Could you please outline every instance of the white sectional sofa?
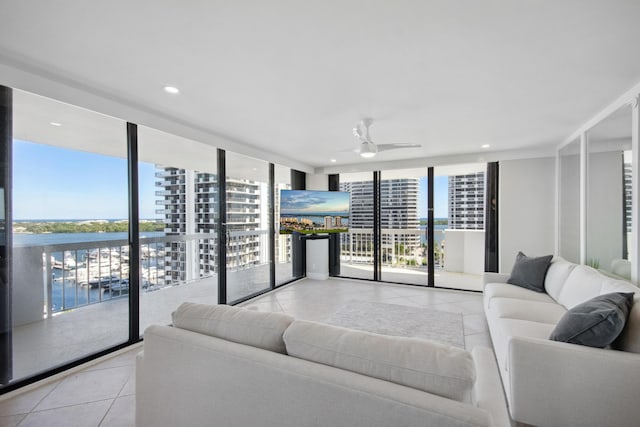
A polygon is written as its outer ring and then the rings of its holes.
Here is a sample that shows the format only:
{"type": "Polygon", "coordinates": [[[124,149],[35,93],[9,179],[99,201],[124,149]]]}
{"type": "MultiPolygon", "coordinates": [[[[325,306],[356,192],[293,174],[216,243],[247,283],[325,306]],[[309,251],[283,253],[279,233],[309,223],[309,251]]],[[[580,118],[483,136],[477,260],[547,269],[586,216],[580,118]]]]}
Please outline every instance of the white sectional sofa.
{"type": "Polygon", "coordinates": [[[630,283],[610,278],[587,266],[574,264],[557,257],[552,261],[545,278],[544,285],[546,292],[540,293],[506,283],[510,275],[491,273],[484,274],[484,308],[512,418],[518,422],[544,427],[558,426],[569,427],[636,426],[640,425],[640,338],[640,309],[638,288],[630,283]],[[612,347],[602,349],[549,340],[549,336],[566,311],[596,296],[613,292],[635,292],[634,303],[622,333],[612,347]]]}
{"type": "Polygon", "coordinates": [[[323,426],[337,427],[414,426],[460,427],[485,426],[508,427],[510,422],[493,354],[489,348],[475,348],[472,353],[423,340],[376,335],[312,322],[297,321],[283,314],[258,312],[225,306],[183,305],[174,314],[174,327],[152,326],[145,331],[144,351],[138,355],[136,377],[136,423],[137,427],[188,426],[260,427],[267,426],[290,427],[323,426]],[[393,365],[398,360],[427,367],[421,372],[411,372],[393,365]],[[470,394],[460,393],[459,385],[465,387],[465,378],[475,378],[467,384],[470,394]],[[401,385],[407,381],[415,386],[401,385]]]}

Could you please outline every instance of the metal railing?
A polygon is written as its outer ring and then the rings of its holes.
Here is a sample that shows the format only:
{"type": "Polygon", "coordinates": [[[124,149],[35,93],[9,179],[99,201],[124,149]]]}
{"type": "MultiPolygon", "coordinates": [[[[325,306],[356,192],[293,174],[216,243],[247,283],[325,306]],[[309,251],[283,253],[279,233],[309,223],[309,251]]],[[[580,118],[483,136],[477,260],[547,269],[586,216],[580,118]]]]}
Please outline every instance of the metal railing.
{"type": "MultiPolygon", "coordinates": [[[[127,240],[118,240],[92,241],[47,245],[41,246],[42,250],[44,293],[44,313],[48,318],[54,313],[124,297],[129,293],[129,248],[127,240]]],[[[215,273],[215,262],[201,259],[202,247],[210,246],[212,254],[216,239],[216,235],[212,233],[144,237],[140,239],[140,292],[148,292],[210,276],[215,273]],[[213,272],[205,276],[201,272],[202,268],[190,268],[194,263],[199,266],[204,262],[211,263],[209,271],[213,272]]]]}

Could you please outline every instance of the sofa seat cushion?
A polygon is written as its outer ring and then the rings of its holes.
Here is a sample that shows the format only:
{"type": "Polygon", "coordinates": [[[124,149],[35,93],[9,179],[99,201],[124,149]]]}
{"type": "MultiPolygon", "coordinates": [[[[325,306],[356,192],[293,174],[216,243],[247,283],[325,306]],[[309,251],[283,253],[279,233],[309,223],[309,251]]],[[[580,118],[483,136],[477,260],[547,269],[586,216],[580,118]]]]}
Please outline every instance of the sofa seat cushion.
{"type": "Polygon", "coordinates": [[[403,385],[462,402],[470,402],[472,389],[476,378],[475,365],[470,353],[458,348],[433,341],[415,338],[388,336],[353,330],[315,322],[297,320],[283,333],[288,355],[354,372],[403,385]]]}
{"type": "Polygon", "coordinates": [[[552,324],[556,324],[565,314],[568,311],[562,306],[554,302],[546,302],[497,297],[491,300],[489,304],[489,309],[496,318],[507,318],[552,324]]]}
{"type": "Polygon", "coordinates": [[[508,371],[508,346],[510,337],[524,337],[537,338],[547,340],[556,324],[551,324],[526,320],[503,318],[494,317],[492,313],[488,313],[487,318],[490,328],[497,360],[500,367],[503,371],[508,371]]]}
{"type": "Polygon", "coordinates": [[[287,354],[282,334],[293,321],[293,317],[280,313],[260,312],[224,305],[212,305],[189,303],[182,303],[172,315],[174,327],[180,328],[207,335],[280,353],[287,354]]]}
{"type": "Polygon", "coordinates": [[[485,285],[484,294],[485,309],[490,309],[491,305],[491,300],[494,298],[510,298],[551,303],[555,301],[552,298],[546,294],[533,291],[513,285],[505,283],[489,283],[485,285]]]}

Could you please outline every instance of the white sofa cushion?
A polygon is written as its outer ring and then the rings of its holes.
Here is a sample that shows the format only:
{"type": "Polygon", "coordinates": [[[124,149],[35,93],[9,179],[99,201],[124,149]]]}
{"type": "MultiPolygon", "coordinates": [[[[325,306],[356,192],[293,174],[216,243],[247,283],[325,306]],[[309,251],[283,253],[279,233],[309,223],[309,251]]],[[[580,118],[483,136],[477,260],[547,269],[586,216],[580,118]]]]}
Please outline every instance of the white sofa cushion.
{"type": "Polygon", "coordinates": [[[210,305],[190,303],[182,303],[172,315],[174,327],[189,330],[207,335],[280,353],[287,354],[282,334],[293,321],[293,317],[280,313],[260,312],[224,305],[210,305]]]}
{"type": "Polygon", "coordinates": [[[544,293],[540,293],[506,283],[486,283],[484,290],[484,295],[485,309],[490,309],[492,304],[491,303],[492,299],[497,298],[509,298],[552,303],[554,301],[551,297],[544,293]]]}
{"type": "Polygon", "coordinates": [[[551,324],[518,319],[498,318],[488,314],[487,320],[490,325],[494,348],[499,365],[501,369],[508,371],[508,345],[510,337],[525,337],[538,338],[547,340],[556,324],[551,324]]]}
{"type": "Polygon", "coordinates": [[[558,298],[558,302],[568,309],[570,309],[600,294],[604,281],[611,280],[594,269],[583,265],[577,265],[570,273],[562,288],[558,298]]]}
{"type": "Polygon", "coordinates": [[[508,318],[553,324],[556,324],[564,315],[568,311],[562,306],[554,302],[545,302],[508,298],[493,298],[490,303],[491,310],[495,317],[500,318],[508,318]]]}
{"type": "Polygon", "coordinates": [[[556,301],[558,301],[561,291],[566,280],[576,266],[576,264],[567,261],[559,257],[555,257],[552,261],[547,273],[545,280],[545,291],[556,301]]]}
{"type": "Polygon", "coordinates": [[[432,341],[414,338],[388,336],[353,330],[315,322],[295,320],[283,334],[288,355],[400,384],[459,401],[469,403],[476,376],[474,362],[470,353],[464,350],[432,341]]]}

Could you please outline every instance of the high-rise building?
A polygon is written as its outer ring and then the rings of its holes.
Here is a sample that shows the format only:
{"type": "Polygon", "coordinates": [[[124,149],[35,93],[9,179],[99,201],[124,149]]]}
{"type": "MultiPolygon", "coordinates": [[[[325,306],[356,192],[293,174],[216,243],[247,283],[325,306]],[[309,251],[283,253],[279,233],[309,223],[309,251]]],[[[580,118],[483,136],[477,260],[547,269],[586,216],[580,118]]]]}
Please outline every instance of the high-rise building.
{"type": "MultiPolygon", "coordinates": [[[[165,282],[188,281],[211,275],[217,271],[216,228],[218,195],[217,190],[217,175],[189,170],[167,167],[159,167],[156,177],[163,179],[155,183],[160,189],[155,193],[162,198],[156,202],[165,208],[156,212],[164,214],[165,234],[173,235],[211,234],[211,239],[203,238],[167,243],[165,250],[164,272],[165,282]]],[[[268,229],[267,192],[266,184],[243,180],[227,178],[226,208],[227,212],[226,229],[228,234],[227,267],[231,269],[240,268],[265,262],[268,257],[267,239],[260,239],[260,234],[253,230],[268,229]]]]}
{"type": "MultiPolygon", "coordinates": [[[[416,250],[420,248],[420,233],[417,202],[419,190],[419,179],[414,178],[380,180],[380,201],[382,262],[386,264],[394,264],[399,261],[414,257],[416,250]]],[[[340,191],[349,191],[351,195],[351,207],[349,221],[349,233],[342,233],[342,258],[352,262],[359,262],[368,263],[372,262],[373,252],[373,181],[357,181],[340,183],[340,191]]]]}
{"type": "Polygon", "coordinates": [[[480,172],[461,175],[451,175],[448,179],[448,204],[449,212],[448,227],[452,229],[484,229],[485,180],[485,172],[480,172]]]}

